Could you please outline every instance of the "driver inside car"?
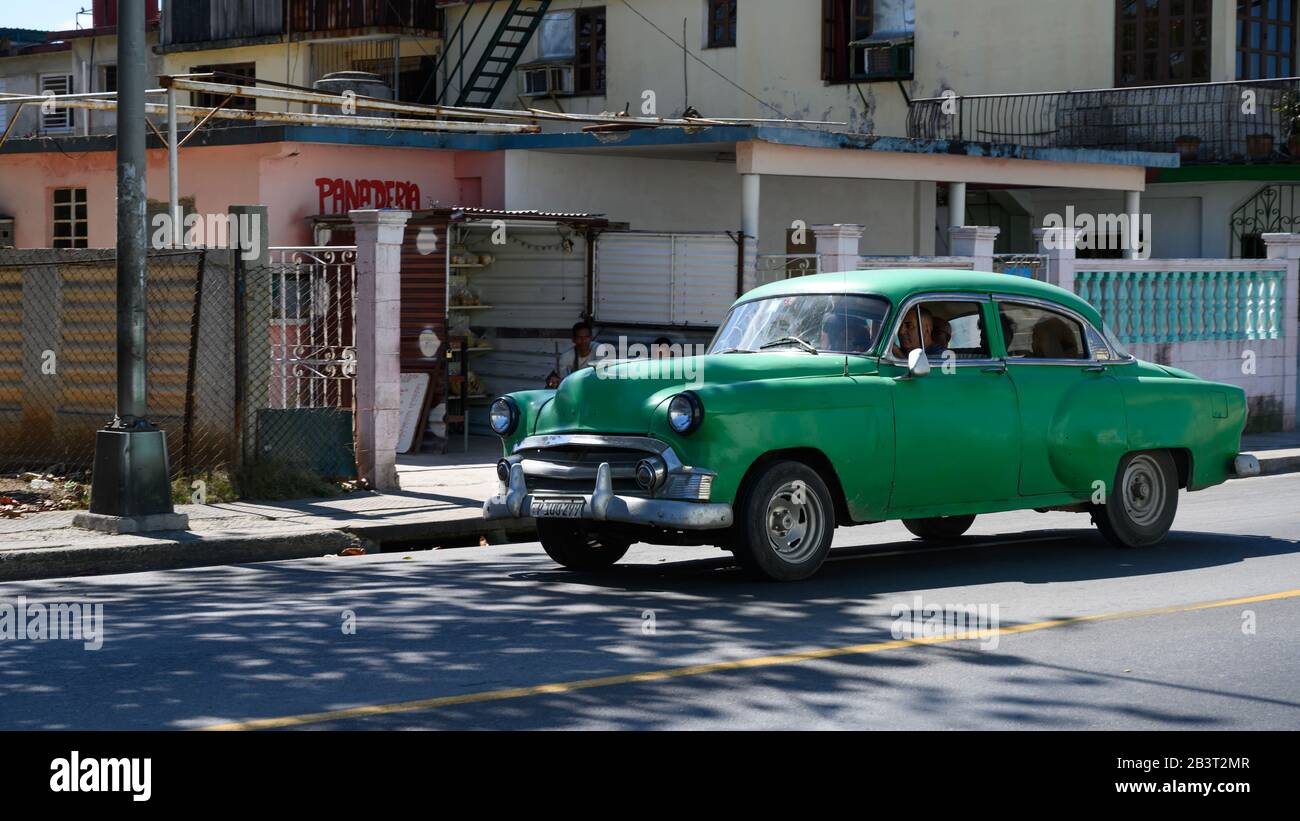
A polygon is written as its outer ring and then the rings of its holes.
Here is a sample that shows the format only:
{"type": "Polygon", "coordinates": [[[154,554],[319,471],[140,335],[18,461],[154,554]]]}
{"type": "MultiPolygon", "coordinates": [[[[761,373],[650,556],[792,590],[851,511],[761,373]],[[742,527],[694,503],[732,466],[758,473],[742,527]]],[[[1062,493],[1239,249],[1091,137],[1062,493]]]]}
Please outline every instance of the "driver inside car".
{"type": "MultiPolygon", "coordinates": [[[[934,320],[932,315],[925,307],[919,309],[913,308],[909,309],[901,322],[896,340],[893,346],[893,355],[900,359],[907,359],[909,352],[923,347],[922,340],[929,342],[933,337],[934,320]],[[919,313],[921,320],[920,334],[918,334],[917,318],[919,313]]],[[[928,348],[925,354],[930,355],[928,348]]]]}

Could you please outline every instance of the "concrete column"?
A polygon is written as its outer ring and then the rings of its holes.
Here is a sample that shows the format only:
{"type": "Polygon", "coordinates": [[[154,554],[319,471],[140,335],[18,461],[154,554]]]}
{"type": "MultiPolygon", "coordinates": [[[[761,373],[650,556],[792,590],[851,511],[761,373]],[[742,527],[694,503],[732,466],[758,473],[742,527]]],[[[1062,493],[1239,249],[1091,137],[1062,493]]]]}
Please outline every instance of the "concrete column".
{"type": "Polygon", "coordinates": [[[356,414],[356,457],[359,476],[367,480],[373,489],[383,492],[400,490],[396,466],[396,451],[399,435],[400,398],[400,296],[401,246],[410,212],[391,210],[355,210],[350,213],[356,236],[356,331],[357,365],[355,396],[356,414]]]}
{"type": "Polygon", "coordinates": [[[742,174],[742,193],[741,228],[743,235],[743,282],[742,291],[748,290],[756,285],[756,275],[759,235],[760,207],[760,174],[742,174]]]}
{"type": "Polygon", "coordinates": [[[815,238],[815,250],[820,256],[820,264],[822,272],[856,271],[860,257],[859,242],[864,232],[864,226],[852,224],[822,224],[810,226],[815,238]]]}
{"type": "Polygon", "coordinates": [[[950,182],[949,187],[949,227],[959,227],[965,225],[967,184],[963,182],[950,182]]]}
{"type": "Polygon", "coordinates": [[[1074,271],[1076,255],[1077,229],[1072,226],[1036,229],[1032,233],[1038,245],[1038,253],[1047,257],[1047,282],[1073,292],[1074,271]]]}
{"type": "Polygon", "coordinates": [[[1125,191],[1124,208],[1127,219],[1126,232],[1129,246],[1125,251],[1125,259],[1141,259],[1140,228],[1141,224],[1140,191],[1125,191]]]}
{"type": "Polygon", "coordinates": [[[989,226],[952,226],[949,230],[950,255],[958,257],[970,257],[973,261],[973,269],[977,271],[992,271],[995,240],[1000,232],[1000,228],[989,226]]]}
{"type": "Polygon", "coordinates": [[[1300,250],[1300,234],[1288,233],[1266,233],[1261,236],[1265,242],[1267,258],[1283,261],[1285,265],[1284,315],[1282,321],[1284,336],[1283,414],[1283,430],[1296,430],[1297,417],[1297,349],[1300,338],[1300,250]]]}

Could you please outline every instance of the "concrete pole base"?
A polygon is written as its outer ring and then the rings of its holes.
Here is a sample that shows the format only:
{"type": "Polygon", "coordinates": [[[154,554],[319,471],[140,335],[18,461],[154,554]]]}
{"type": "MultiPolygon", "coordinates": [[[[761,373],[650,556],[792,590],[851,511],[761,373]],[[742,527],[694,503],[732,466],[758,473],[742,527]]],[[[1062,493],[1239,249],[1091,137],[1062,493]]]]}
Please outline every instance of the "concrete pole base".
{"type": "Polygon", "coordinates": [[[80,512],[74,516],[73,523],[75,527],[113,534],[124,534],[160,531],[188,531],[188,515],[180,513],[166,513],[137,516],[118,516],[85,512],[80,512]]]}

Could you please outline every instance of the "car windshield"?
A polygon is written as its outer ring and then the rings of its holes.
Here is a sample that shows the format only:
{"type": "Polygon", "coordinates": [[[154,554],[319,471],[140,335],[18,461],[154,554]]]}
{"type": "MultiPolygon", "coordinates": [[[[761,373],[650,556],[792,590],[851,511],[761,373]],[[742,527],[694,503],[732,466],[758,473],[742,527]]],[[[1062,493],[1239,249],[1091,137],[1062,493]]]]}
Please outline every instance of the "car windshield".
{"type": "Polygon", "coordinates": [[[804,294],[755,299],[734,307],[713,340],[709,352],[718,353],[799,350],[813,352],[866,354],[875,345],[888,305],[886,300],[874,296],[830,294],[804,294]]]}

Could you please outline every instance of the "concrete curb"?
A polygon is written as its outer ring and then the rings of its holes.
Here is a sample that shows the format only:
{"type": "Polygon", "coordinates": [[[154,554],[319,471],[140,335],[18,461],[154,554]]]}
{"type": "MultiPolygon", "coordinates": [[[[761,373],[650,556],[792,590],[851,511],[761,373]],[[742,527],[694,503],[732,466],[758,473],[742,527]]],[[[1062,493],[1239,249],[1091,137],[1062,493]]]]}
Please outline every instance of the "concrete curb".
{"type": "Polygon", "coordinates": [[[0,582],[111,574],[250,563],[317,557],[338,553],[348,547],[373,547],[356,535],[337,530],[322,529],[303,532],[278,532],[261,535],[233,534],[155,533],[155,542],[121,545],[59,546],[28,548],[0,551],[0,582]]]}
{"type": "Polygon", "coordinates": [[[1261,469],[1261,475],[1273,475],[1300,472],[1300,455],[1293,455],[1274,457],[1256,455],[1259,460],[1261,469]]]}
{"type": "MultiPolygon", "coordinates": [[[[485,523],[476,507],[464,519],[386,523],[382,521],[362,522],[337,529],[282,530],[258,534],[167,532],[150,534],[152,541],[122,545],[56,546],[0,550],[0,582],[125,573],[290,560],[336,554],[349,547],[361,547],[372,553],[385,546],[429,544],[483,536],[493,545],[536,540],[535,521],[524,518],[507,526],[502,522],[485,523]]],[[[1258,456],[1262,475],[1276,475],[1300,472],[1300,453],[1275,456],[1258,456]]]]}

